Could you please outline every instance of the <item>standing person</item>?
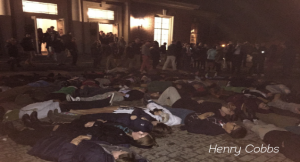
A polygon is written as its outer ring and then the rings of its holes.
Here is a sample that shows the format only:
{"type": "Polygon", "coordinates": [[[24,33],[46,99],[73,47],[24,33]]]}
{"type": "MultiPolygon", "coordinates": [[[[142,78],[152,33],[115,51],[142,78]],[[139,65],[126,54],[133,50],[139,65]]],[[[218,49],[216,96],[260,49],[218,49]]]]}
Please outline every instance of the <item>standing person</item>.
{"type": "Polygon", "coordinates": [[[127,62],[127,66],[125,67],[132,68],[134,67],[134,57],[135,57],[132,45],[134,44],[134,42],[130,42],[126,48],[125,51],[125,59],[127,62]]]}
{"type": "Polygon", "coordinates": [[[247,55],[250,55],[252,50],[252,48],[251,44],[247,41],[242,45],[242,50],[243,58],[242,59],[243,63],[243,67],[248,67],[246,66],[247,60],[247,55]]]}
{"type": "Polygon", "coordinates": [[[281,45],[283,49],[281,58],[282,70],[282,74],[285,76],[287,76],[291,74],[291,71],[293,67],[295,61],[296,53],[295,48],[292,44],[288,43],[286,43],[281,45]]]}
{"type": "Polygon", "coordinates": [[[53,60],[55,61],[59,61],[57,59],[57,52],[55,51],[60,51],[60,49],[58,50],[55,49],[55,47],[60,48],[56,46],[58,45],[57,41],[58,43],[58,38],[60,37],[57,31],[54,30],[54,26],[51,26],[50,29],[49,33],[50,32],[51,39],[50,37],[51,47],[50,45],[51,49],[50,47],[51,51],[49,52],[51,52],[53,56],[53,60]]]}
{"type": "Polygon", "coordinates": [[[203,71],[206,67],[206,63],[207,55],[208,48],[207,44],[202,45],[202,43],[199,43],[198,47],[199,49],[199,55],[200,67],[203,71]]]}
{"type": "Polygon", "coordinates": [[[101,43],[98,39],[92,44],[91,49],[91,53],[94,59],[93,64],[93,68],[97,68],[98,65],[102,66],[101,65],[102,55],[103,51],[101,47],[101,43]]]}
{"type": "Polygon", "coordinates": [[[19,54],[18,49],[17,42],[14,38],[10,38],[12,39],[7,40],[7,42],[6,46],[8,50],[9,58],[10,56],[8,63],[9,65],[10,63],[10,69],[11,71],[15,71],[15,65],[16,63],[18,67],[21,67],[20,62],[19,54]]]}
{"type": "Polygon", "coordinates": [[[191,48],[189,43],[187,43],[183,49],[183,54],[182,52],[183,56],[183,69],[186,70],[190,70],[191,66],[191,60],[192,52],[192,48],[191,48]]]}
{"type": "Polygon", "coordinates": [[[26,34],[25,39],[24,37],[21,43],[21,45],[27,56],[27,60],[24,62],[30,66],[33,66],[32,61],[34,53],[34,49],[33,40],[30,34],[26,34]]]}
{"type": "Polygon", "coordinates": [[[227,66],[227,71],[230,72],[232,67],[231,68],[232,64],[232,60],[234,49],[234,48],[233,44],[230,40],[227,46],[225,55],[225,59],[227,66]]]}
{"type": "Polygon", "coordinates": [[[235,70],[238,75],[240,72],[241,66],[243,57],[242,48],[242,46],[240,42],[238,42],[234,50],[232,57],[232,69],[231,69],[232,71],[230,72],[235,73],[235,70]]]}
{"type": "Polygon", "coordinates": [[[51,36],[51,30],[49,27],[46,32],[45,34],[44,32],[43,38],[43,42],[47,43],[46,44],[46,48],[48,53],[48,57],[52,56],[52,49],[51,51],[52,46],[51,48],[52,44],[50,43],[52,43],[51,36]]]}
{"type": "Polygon", "coordinates": [[[181,68],[182,64],[182,58],[181,60],[183,52],[183,47],[181,42],[179,41],[177,41],[176,44],[176,49],[175,54],[176,52],[175,56],[176,58],[175,63],[177,64],[176,68],[177,66],[177,69],[181,68]]]}
{"type": "Polygon", "coordinates": [[[256,43],[252,53],[252,58],[253,56],[252,63],[252,67],[250,69],[250,73],[252,73],[254,77],[255,76],[258,74],[261,74],[259,75],[264,76],[264,65],[266,50],[266,48],[262,47],[261,46],[259,43],[256,43]]]}
{"type": "Polygon", "coordinates": [[[195,44],[193,48],[193,56],[194,64],[194,68],[199,69],[200,63],[200,51],[199,47],[200,49],[199,45],[201,45],[200,42],[199,44],[195,44]]]}
{"type": "Polygon", "coordinates": [[[216,49],[214,48],[216,47],[214,47],[210,48],[207,52],[207,63],[208,67],[207,72],[209,72],[215,68],[215,57],[217,53],[216,49]]]}
{"type": "Polygon", "coordinates": [[[153,43],[153,47],[151,47],[150,51],[153,62],[152,65],[153,69],[157,69],[156,68],[159,63],[160,57],[160,50],[159,45],[157,41],[154,41],[153,43]]]}
{"type": "Polygon", "coordinates": [[[72,64],[70,65],[75,66],[77,65],[78,54],[78,50],[76,42],[76,39],[74,38],[73,37],[69,45],[69,51],[72,57],[72,64]]]}
{"type": "Polygon", "coordinates": [[[65,65],[66,57],[65,50],[65,46],[62,41],[60,37],[58,37],[54,40],[53,45],[54,50],[56,58],[56,59],[58,62],[58,66],[60,66],[65,65]]]}
{"type": "Polygon", "coordinates": [[[175,70],[176,70],[176,62],[175,64],[176,58],[176,52],[177,50],[176,41],[172,41],[172,44],[168,47],[167,56],[166,62],[165,62],[163,67],[162,70],[166,70],[166,69],[168,66],[171,61],[172,69],[175,70]]]}
{"type": "Polygon", "coordinates": [[[120,41],[119,39],[117,46],[118,44],[119,55],[122,57],[124,53],[126,45],[126,42],[122,36],[120,39],[120,41]]]}
{"type": "Polygon", "coordinates": [[[111,69],[119,66],[119,62],[120,58],[119,57],[118,48],[117,44],[113,41],[112,40],[109,44],[109,46],[107,50],[107,53],[108,57],[107,55],[106,65],[106,69],[109,70],[111,69]]]}
{"type": "Polygon", "coordinates": [[[42,54],[41,49],[41,48],[44,38],[43,39],[44,35],[43,32],[41,28],[38,28],[37,31],[38,37],[38,41],[39,53],[37,54],[42,54]]]}
{"type": "Polygon", "coordinates": [[[141,60],[140,62],[141,56],[141,50],[142,44],[139,38],[136,38],[133,44],[132,43],[132,48],[134,56],[134,60],[135,66],[136,68],[140,67],[141,60]]]}
{"type": "Polygon", "coordinates": [[[167,43],[165,41],[162,46],[161,44],[160,50],[162,57],[162,62],[164,63],[166,60],[167,55],[166,57],[167,52],[166,47],[167,43]]]}
{"type": "Polygon", "coordinates": [[[225,55],[224,53],[224,49],[219,45],[216,46],[217,53],[215,57],[216,75],[215,73],[215,75],[216,77],[219,73],[220,75],[221,69],[221,65],[223,64],[221,64],[223,60],[224,55],[225,55]]]}
{"type": "Polygon", "coordinates": [[[152,42],[148,41],[142,46],[142,66],[141,64],[140,72],[143,72],[145,69],[146,67],[148,71],[152,69],[151,65],[150,64],[150,49],[151,43],[152,42]]]}

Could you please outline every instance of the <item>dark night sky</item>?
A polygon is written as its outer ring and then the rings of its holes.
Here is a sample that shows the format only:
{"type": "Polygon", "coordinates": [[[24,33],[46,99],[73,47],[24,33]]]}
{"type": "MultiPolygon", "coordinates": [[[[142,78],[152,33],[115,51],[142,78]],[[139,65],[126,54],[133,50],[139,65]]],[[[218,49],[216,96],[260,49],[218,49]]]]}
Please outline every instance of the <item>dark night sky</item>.
{"type": "Polygon", "coordinates": [[[272,39],[277,38],[284,40],[288,39],[297,40],[300,38],[300,29],[299,31],[300,23],[300,0],[173,0],[175,1],[195,4],[200,5],[200,10],[217,13],[221,15],[217,20],[218,32],[220,37],[226,39],[238,39],[254,41],[264,41],[272,39]]]}

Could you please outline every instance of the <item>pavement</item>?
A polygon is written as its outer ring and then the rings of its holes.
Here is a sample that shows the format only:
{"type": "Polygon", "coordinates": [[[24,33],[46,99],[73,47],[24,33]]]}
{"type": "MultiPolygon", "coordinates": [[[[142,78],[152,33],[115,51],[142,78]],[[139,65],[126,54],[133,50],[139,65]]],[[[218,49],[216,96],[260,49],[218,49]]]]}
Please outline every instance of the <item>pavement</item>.
{"type": "MultiPolygon", "coordinates": [[[[290,160],[280,153],[274,153],[274,151],[269,150],[270,153],[260,153],[262,147],[269,147],[261,141],[257,135],[250,131],[244,139],[231,139],[228,135],[210,136],[189,133],[185,131],[180,130],[180,126],[173,127],[173,134],[165,138],[157,139],[159,146],[151,149],[142,149],[134,147],[130,148],[135,151],[152,162],[230,162],[234,161],[239,162],[290,162],[290,160]],[[225,149],[222,147],[231,147],[225,149]],[[214,149],[218,146],[218,150],[214,149]]],[[[85,71],[100,70],[91,68],[92,60],[89,58],[80,57],[78,65],[76,67],[68,65],[62,67],[47,58],[42,57],[34,59],[35,67],[28,67],[24,66],[16,72],[10,72],[4,58],[0,62],[0,76],[20,74],[28,74],[37,73],[46,74],[50,72],[59,72],[63,74],[73,74],[80,73],[85,71]]],[[[30,148],[29,146],[23,146],[17,144],[5,136],[0,136],[0,162],[43,162],[45,161],[36,157],[28,155],[27,152],[30,148]]],[[[300,75],[298,67],[293,68],[293,74],[289,77],[282,77],[278,75],[280,69],[277,69],[267,72],[265,78],[274,80],[293,85],[294,89],[300,90],[299,81],[300,75]]],[[[120,104],[134,105],[138,106],[142,104],[140,100],[136,102],[113,103],[117,105],[120,104]]],[[[57,116],[55,120],[64,119],[64,116],[57,116]]],[[[75,115],[70,118],[76,117],[75,115]]]]}

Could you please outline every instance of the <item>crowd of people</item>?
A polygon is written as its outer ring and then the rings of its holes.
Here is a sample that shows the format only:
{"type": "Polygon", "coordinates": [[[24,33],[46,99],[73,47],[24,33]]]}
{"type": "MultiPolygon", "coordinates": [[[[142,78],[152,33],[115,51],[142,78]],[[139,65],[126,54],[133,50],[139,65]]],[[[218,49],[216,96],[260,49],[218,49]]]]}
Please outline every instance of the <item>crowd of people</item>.
{"type": "Polygon", "coordinates": [[[72,56],[72,61],[71,65],[76,66],[78,57],[78,51],[76,41],[71,32],[64,34],[60,30],[60,32],[55,31],[52,25],[44,34],[41,28],[37,29],[37,36],[38,50],[36,50],[34,39],[28,32],[19,44],[16,39],[12,38],[8,40],[6,45],[9,56],[8,64],[10,65],[10,70],[15,72],[15,66],[22,67],[20,62],[24,61],[24,65],[33,66],[33,59],[36,54],[42,54],[42,44],[45,42],[48,56],[52,59],[60,66],[65,65],[66,60],[68,55],[72,56]]]}
{"type": "Polygon", "coordinates": [[[300,135],[272,125],[263,124],[257,117],[257,113],[267,114],[278,108],[294,114],[300,114],[299,94],[283,84],[249,77],[207,77],[201,69],[194,73],[178,73],[174,75],[166,73],[141,74],[138,70],[132,71],[117,67],[109,72],[87,73],[73,77],[50,73],[46,76],[35,75],[31,76],[16,76],[20,79],[14,81],[13,77],[1,77],[1,83],[0,102],[6,102],[13,101],[17,104],[24,104],[20,110],[8,111],[1,106],[0,111],[0,120],[4,120],[0,125],[0,134],[6,135],[19,144],[32,146],[28,154],[47,160],[59,161],[148,161],[127,148],[131,146],[146,148],[158,147],[157,138],[169,138],[173,132],[172,126],[181,125],[181,131],[212,136],[227,134],[233,138],[244,138],[249,130],[256,132],[266,143],[279,148],[279,151],[289,158],[296,161],[300,160],[296,153],[299,147],[298,143],[291,142],[298,139],[300,135]],[[51,118],[56,114],[66,112],[80,115],[80,118],[75,119],[69,123],[59,123],[39,121],[46,117],[51,118]],[[144,106],[116,104],[128,100],[127,104],[134,101],[143,101],[144,106]],[[24,122],[24,128],[16,128],[13,121],[20,119],[24,122]],[[217,85],[215,79],[228,81],[226,86],[217,85]],[[214,102],[210,101],[204,97],[218,99],[214,102]]]}
{"type": "MultiPolygon", "coordinates": [[[[23,106],[20,110],[10,111],[0,106],[0,134],[6,135],[19,144],[33,146],[28,153],[42,159],[54,161],[88,161],[148,161],[128,148],[132,146],[146,148],[158,147],[157,138],[167,138],[173,133],[172,126],[181,125],[181,131],[212,136],[227,134],[233,138],[244,138],[247,133],[247,129],[256,132],[264,142],[275,147],[280,147],[279,151],[289,158],[296,161],[300,160],[296,153],[299,149],[299,142],[300,135],[274,125],[264,123],[257,118],[257,113],[267,114],[279,109],[295,114],[300,114],[299,93],[284,84],[255,78],[249,76],[264,76],[265,62],[270,68],[282,53],[283,74],[287,74],[292,65],[296,52],[291,44],[285,43],[278,47],[274,44],[268,48],[263,44],[235,43],[209,45],[201,43],[195,44],[183,43],[174,40],[168,47],[166,42],[161,47],[157,41],[143,41],[137,38],[134,42],[129,42],[127,46],[123,38],[118,39],[111,33],[106,34],[101,30],[99,37],[91,46],[91,53],[94,58],[93,67],[105,66],[105,70],[95,73],[86,73],[75,76],[67,76],[51,73],[46,76],[35,75],[30,77],[18,76],[19,80],[13,80],[13,77],[1,77],[0,96],[0,102],[14,101],[17,105],[21,97],[23,106]],[[79,119],[73,119],[70,123],[58,123],[41,121],[41,119],[65,112],[81,115],[79,119]],[[145,106],[132,105],[118,106],[114,104],[123,101],[142,101],[145,106]],[[252,61],[248,70],[248,77],[240,76],[242,66],[248,66],[248,60],[252,61]],[[25,126],[21,129],[17,129],[11,121],[22,119],[25,126]],[[238,74],[233,77],[221,76],[224,69],[233,74],[238,74]],[[216,80],[228,81],[226,85],[218,85],[216,80]],[[167,73],[169,65],[176,73],[167,73]],[[206,97],[218,100],[218,102],[209,101],[206,97]],[[156,70],[160,63],[163,71],[156,70]],[[209,73],[215,73],[212,77],[209,73]],[[100,64],[105,61],[105,65],[100,64]]],[[[39,29],[39,47],[42,42],[48,43],[46,47],[52,58],[57,61],[60,66],[65,64],[67,50],[73,56],[72,65],[76,65],[78,54],[76,43],[71,33],[61,35],[51,27],[44,33],[39,29]]],[[[9,62],[11,70],[20,65],[20,58],[16,39],[9,39],[7,46],[10,56],[9,62]]],[[[29,66],[34,66],[32,62],[34,47],[31,35],[27,34],[20,44],[27,55],[26,61],[29,66]]]]}
{"type": "MultiPolygon", "coordinates": [[[[260,43],[238,42],[234,43],[230,41],[222,44],[188,43],[183,43],[179,41],[173,41],[168,46],[166,42],[161,45],[156,41],[145,41],[137,38],[132,42],[125,42],[123,37],[119,38],[111,32],[107,33],[100,31],[97,39],[91,44],[90,49],[91,55],[93,59],[93,68],[104,67],[107,71],[117,67],[121,67],[138,69],[141,72],[148,72],[155,69],[161,65],[161,70],[167,70],[169,66],[174,70],[196,71],[200,69],[208,73],[214,72],[216,76],[220,75],[224,70],[233,74],[240,74],[242,68],[248,66],[247,74],[255,76],[258,75],[265,76],[265,66],[272,70],[274,66],[280,65],[282,68],[282,74],[288,75],[294,64],[297,52],[293,43],[288,42],[282,43],[270,43],[268,46],[264,43],[260,43]]],[[[65,34],[55,31],[53,25],[45,33],[40,29],[38,29],[38,50],[41,54],[41,47],[42,43],[46,43],[47,55],[57,62],[59,66],[65,65],[67,56],[72,56],[72,65],[76,66],[78,58],[78,51],[76,41],[71,32],[65,34]]],[[[21,66],[20,61],[24,60],[29,66],[33,66],[32,61],[35,52],[34,39],[27,33],[25,37],[20,44],[22,49],[18,48],[18,42],[13,38],[7,41],[7,47],[10,58],[8,62],[11,66],[11,70],[14,70],[16,65],[19,67],[21,66]]]]}

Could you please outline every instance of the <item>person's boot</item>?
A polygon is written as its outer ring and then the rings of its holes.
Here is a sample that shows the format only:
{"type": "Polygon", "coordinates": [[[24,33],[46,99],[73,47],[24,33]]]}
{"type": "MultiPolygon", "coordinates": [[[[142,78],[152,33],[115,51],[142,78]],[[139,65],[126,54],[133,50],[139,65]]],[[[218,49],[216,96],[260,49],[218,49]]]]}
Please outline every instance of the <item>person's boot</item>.
{"type": "Polygon", "coordinates": [[[30,120],[33,125],[37,127],[43,127],[52,126],[52,123],[47,122],[43,122],[39,120],[37,116],[37,112],[35,111],[33,111],[30,116],[30,120]]]}
{"type": "Polygon", "coordinates": [[[24,114],[22,117],[22,120],[25,126],[30,128],[34,128],[33,122],[32,124],[29,114],[28,116],[28,114],[24,114]]]}

